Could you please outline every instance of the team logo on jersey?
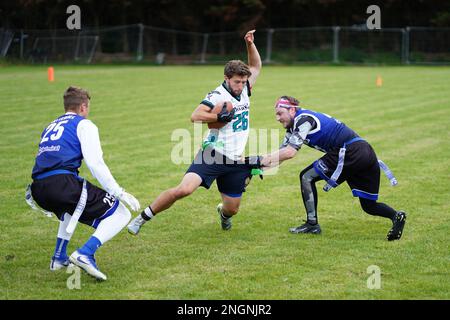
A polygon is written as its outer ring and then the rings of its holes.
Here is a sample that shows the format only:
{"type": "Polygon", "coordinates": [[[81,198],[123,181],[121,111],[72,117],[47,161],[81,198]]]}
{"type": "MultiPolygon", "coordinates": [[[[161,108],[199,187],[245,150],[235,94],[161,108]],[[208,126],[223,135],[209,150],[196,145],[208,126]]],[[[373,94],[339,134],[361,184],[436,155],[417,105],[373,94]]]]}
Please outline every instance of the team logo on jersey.
{"type": "Polygon", "coordinates": [[[40,156],[42,153],[47,152],[56,152],[60,151],[61,146],[59,145],[51,145],[53,146],[49,146],[39,147],[39,150],[37,156],[40,156]]]}
{"type": "MultiPolygon", "coordinates": [[[[249,109],[249,105],[246,103],[244,104],[235,106],[234,108],[236,113],[242,111],[248,110],[249,109]]],[[[232,102],[238,102],[233,99],[232,102]]]]}
{"type": "Polygon", "coordinates": [[[220,95],[222,94],[218,91],[214,90],[210,92],[209,92],[207,96],[208,100],[209,99],[211,98],[213,94],[217,94],[220,95]]]}

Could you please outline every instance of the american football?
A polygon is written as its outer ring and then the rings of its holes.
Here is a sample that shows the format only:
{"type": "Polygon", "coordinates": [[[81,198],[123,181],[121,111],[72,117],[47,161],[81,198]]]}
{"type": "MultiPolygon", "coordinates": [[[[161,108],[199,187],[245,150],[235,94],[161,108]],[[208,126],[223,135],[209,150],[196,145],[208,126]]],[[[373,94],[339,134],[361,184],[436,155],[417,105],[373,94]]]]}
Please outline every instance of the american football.
{"type": "MultiPolygon", "coordinates": [[[[213,109],[211,109],[211,113],[218,114],[222,111],[223,105],[226,104],[226,108],[229,113],[233,108],[233,107],[232,103],[229,101],[224,101],[226,102],[220,102],[215,105],[213,109]]],[[[228,123],[222,122],[217,121],[215,122],[208,123],[208,128],[211,129],[219,129],[226,125],[228,123]]]]}

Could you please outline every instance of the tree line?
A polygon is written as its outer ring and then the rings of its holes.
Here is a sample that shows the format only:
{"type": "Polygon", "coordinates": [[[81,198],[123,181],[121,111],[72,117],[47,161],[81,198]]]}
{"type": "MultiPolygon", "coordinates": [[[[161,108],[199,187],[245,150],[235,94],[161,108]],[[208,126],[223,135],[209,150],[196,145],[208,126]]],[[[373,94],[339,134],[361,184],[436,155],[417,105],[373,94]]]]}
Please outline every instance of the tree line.
{"type": "Polygon", "coordinates": [[[310,26],[341,26],[364,25],[369,15],[366,11],[367,7],[374,4],[380,6],[382,27],[426,26],[443,27],[450,27],[450,0],[386,0],[382,1],[370,0],[216,0],[135,0],[84,0],[80,1],[66,0],[18,0],[14,1],[1,1],[0,6],[0,27],[10,29],[65,29],[68,16],[65,9],[74,3],[80,7],[82,27],[100,27],[141,23],[151,26],[197,32],[210,32],[243,31],[255,28],[290,28],[310,26]]]}

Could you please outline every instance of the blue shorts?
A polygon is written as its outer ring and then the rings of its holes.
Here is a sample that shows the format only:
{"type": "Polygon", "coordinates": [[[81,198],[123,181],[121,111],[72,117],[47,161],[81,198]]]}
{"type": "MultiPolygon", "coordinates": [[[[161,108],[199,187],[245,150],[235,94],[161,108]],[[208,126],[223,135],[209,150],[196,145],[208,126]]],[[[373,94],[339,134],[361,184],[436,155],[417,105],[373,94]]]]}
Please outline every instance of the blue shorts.
{"type": "Polygon", "coordinates": [[[217,180],[218,191],[232,197],[241,197],[251,178],[251,167],[240,161],[233,161],[222,154],[211,149],[208,148],[204,151],[200,150],[186,173],[192,172],[198,174],[202,179],[202,186],[209,189],[214,180],[217,180]]]}

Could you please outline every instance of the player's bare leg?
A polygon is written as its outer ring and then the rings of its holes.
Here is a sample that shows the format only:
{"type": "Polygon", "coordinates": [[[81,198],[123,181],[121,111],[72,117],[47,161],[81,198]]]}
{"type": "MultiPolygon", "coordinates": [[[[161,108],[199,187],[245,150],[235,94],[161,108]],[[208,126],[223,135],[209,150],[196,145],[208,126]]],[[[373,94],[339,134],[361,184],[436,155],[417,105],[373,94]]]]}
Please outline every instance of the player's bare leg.
{"type": "Polygon", "coordinates": [[[149,207],[148,207],[135,218],[132,220],[128,226],[128,230],[130,234],[137,235],[139,231],[143,224],[150,220],[154,216],[159,213],[171,207],[176,201],[185,197],[191,194],[201,185],[202,181],[201,177],[195,173],[189,172],[184,176],[182,181],[177,187],[169,189],[161,193],[149,207]]]}
{"type": "Polygon", "coordinates": [[[187,196],[191,194],[201,185],[202,181],[201,177],[195,173],[189,172],[184,177],[180,184],[177,187],[169,189],[161,193],[150,206],[152,210],[154,215],[169,208],[178,200],[187,196]]]}
{"type": "Polygon", "coordinates": [[[231,229],[232,226],[231,219],[232,216],[238,213],[241,200],[241,197],[231,197],[223,193],[221,193],[222,201],[217,207],[218,214],[220,215],[221,225],[221,226],[223,230],[227,230],[231,229]]]}

